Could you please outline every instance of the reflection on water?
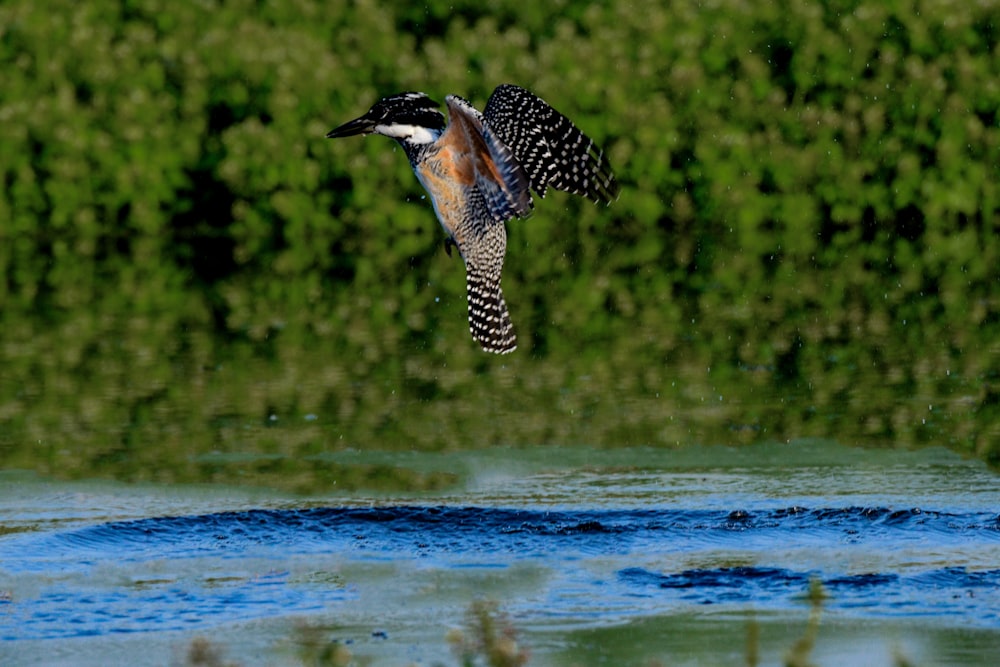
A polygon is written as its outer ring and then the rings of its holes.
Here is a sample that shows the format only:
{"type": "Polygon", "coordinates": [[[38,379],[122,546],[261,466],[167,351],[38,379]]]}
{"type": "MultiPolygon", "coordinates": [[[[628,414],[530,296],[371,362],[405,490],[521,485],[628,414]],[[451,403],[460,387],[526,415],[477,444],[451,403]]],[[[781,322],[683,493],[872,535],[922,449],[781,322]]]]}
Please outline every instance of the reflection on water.
{"type": "Polygon", "coordinates": [[[225,338],[212,329],[163,316],[123,318],[80,311],[50,324],[30,320],[9,322],[0,338],[0,449],[5,469],[23,469],[62,479],[106,478],[134,482],[253,485],[309,494],[355,489],[410,491],[442,489],[455,481],[448,468],[429,472],[360,460],[348,463],[328,455],[352,451],[464,451],[503,445],[566,445],[675,447],[710,444],[755,444],[823,437],[845,443],[894,448],[937,444],[993,462],[1000,447],[1000,403],[996,390],[997,340],[964,350],[958,360],[936,347],[915,351],[891,336],[861,336],[846,341],[800,342],[796,354],[779,364],[768,346],[756,348],[710,329],[709,321],[686,326],[688,344],[651,338],[581,351],[556,350],[537,358],[528,350],[500,359],[483,355],[474,347],[383,349],[393,341],[372,340],[366,352],[339,348],[343,341],[318,335],[310,323],[225,338]]]}
{"type": "Polygon", "coordinates": [[[800,633],[809,611],[803,596],[816,579],[827,593],[817,651],[821,664],[848,664],[862,641],[869,656],[902,653],[921,664],[987,664],[1000,658],[1000,495],[990,471],[937,450],[909,453],[854,450],[819,441],[748,448],[692,448],[675,451],[534,448],[448,455],[373,455],[369,465],[464,471],[457,486],[441,492],[385,495],[343,494],[295,500],[258,492],[54,484],[8,475],[0,505],[7,535],[0,539],[0,588],[5,595],[0,622],[5,658],[72,655],[78,664],[99,664],[116,655],[161,664],[199,632],[219,640],[243,665],[288,662],[293,625],[306,619],[379,664],[451,662],[443,633],[460,622],[470,601],[482,595],[501,602],[532,649],[532,664],[645,664],[649,661],[716,663],[740,656],[749,618],[758,620],[764,662],[777,662],[800,633]],[[626,643],[625,653],[603,653],[626,643]]]}

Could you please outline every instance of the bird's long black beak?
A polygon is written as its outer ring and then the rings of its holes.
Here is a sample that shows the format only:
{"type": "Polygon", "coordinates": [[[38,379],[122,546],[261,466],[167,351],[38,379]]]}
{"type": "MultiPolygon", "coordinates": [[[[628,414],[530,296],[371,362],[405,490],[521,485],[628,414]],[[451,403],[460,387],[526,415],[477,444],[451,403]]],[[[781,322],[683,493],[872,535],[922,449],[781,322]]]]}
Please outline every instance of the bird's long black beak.
{"type": "Polygon", "coordinates": [[[326,134],[326,138],[337,138],[374,133],[376,122],[364,116],[352,120],[332,130],[326,134]]]}

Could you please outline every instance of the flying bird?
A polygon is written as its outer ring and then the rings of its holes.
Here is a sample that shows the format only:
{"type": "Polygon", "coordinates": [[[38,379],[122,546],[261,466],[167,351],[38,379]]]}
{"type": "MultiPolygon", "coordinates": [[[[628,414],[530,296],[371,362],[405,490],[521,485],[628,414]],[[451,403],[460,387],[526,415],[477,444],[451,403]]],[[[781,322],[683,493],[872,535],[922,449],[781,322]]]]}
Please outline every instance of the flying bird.
{"type": "Polygon", "coordinates": [[[533,207],[531,189],[541,198],[550,187],[607,204],[618,197],[618,184],[603,151],[571,121],[534,94],[518,86],[503,83],[494,90],[482,113],[460,96],[447,95],[448,123],[436,102],[422,92],[405,92],[380,99],[367,113],[328,132],[328,139],[375,133],[391,137],[401,144],[417,177],[426,190],[446,235],[445,248],[450,256],[452,247],[457,247],[466,267],[468,314],[471,334],[486,352],[505,354],[516,349],[516,337],[500,284],[506,249],[506,221],[529,216],[533,207]]]}

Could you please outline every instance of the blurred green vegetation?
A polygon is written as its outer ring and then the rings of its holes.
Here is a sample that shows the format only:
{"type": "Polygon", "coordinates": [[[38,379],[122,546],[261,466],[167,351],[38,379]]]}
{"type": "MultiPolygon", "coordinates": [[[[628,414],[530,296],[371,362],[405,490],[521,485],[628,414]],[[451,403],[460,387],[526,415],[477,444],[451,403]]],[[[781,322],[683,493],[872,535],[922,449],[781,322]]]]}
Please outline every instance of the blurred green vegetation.
{"type": "Polygon", "coordinates": [[[1000,446],[1000,2],[937,0],[658,3],[504,2],[349,3],[125,0],[9,0],[0,6],[0,276],[0,464],[56,474],[170,481],[207,478],[199,455],[237,452],[292,459],[308,478],[295,488],[326,488],[336,476],[308,469],[310,458],[336,448],[459,449],[501,443],[673,444],[830,437],[849,443],[902,446],[939,442],[997,464],[1000,446]],[[512,222],[504,286],[521,345],[513,357],[495,358],[481,353],[466,331],[463,267],[443,254],[440,228],[401,152],[383,137],[331,142],[323,134],[386,94],[406,90],[465,95],[479,106],[502,81],[525,85],[568,115],[607,150],[623,184],[622,198],[606,209],[555,192],[538,204],[532,220],[512,222]]]}

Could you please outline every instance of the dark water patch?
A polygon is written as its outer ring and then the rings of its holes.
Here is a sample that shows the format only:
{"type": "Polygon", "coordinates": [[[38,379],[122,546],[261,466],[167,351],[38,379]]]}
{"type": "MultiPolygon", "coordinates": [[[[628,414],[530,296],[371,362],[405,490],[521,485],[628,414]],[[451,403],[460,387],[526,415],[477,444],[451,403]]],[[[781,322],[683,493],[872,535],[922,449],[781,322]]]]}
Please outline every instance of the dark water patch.
{"type": "Polygon", "coordinates": [[[621,581],[651,596],[650,589],[658,589],[664,594],[700,604],[743,602],[762,607],[792,605],[811,580],[819,581],[827,595],[824,606],[831,610],[866,609],[878,615],[927,615],[974,619],[977,625],[993,625],[1000,622],[1000,569],[974,571],[959,567],[940,568],[916,573],[874,573],[830,575],[819,571],[801,572],[782,568],[744,567],[687,570],[676,573],[660,573],[641,568],[627,568],[618,573],[621,581]]]}
{"type": "Polygon", "coordinates": [[[826,587],[833,589],[864,589],[869,587],[873,587],[890,585],[898,581],[898,575],[892,574],[886,574],[864,573],[866,574],[851,575],[831,578],[827,579],[823,582],[826,587]]]}
{"type": "Polygon", "coordinates": [[[779,597],[786,599],[803,589],[809,582],[809,574],[792,572],[781,568],[753,567],[740,567],[689,570],[677,573],[655,573],[642,568],[627,568],[619,573],[621,580],[628,585],[641,589],[651,587],[673,591],[682,598],[700,604],[711,604],[736,601],[764,603],[767,598],[779,597]]]}

